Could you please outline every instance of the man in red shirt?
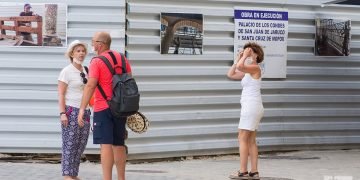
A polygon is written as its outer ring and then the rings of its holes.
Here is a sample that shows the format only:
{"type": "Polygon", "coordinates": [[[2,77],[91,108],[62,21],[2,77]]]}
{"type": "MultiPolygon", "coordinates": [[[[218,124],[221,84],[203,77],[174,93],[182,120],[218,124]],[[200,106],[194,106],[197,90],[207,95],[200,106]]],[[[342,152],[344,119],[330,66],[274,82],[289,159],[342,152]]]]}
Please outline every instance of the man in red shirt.
{"type": "MultiPolygon", "coordinates": [[[[89,68],[89,78],[84,90],[78,118],[78,122],[80,126],[83,126],[83,121],[84,111],[89,102],[92,95],[95,91],[94,98],[93,140],[94,144],[101,144],[101,161],[103,172],[103,180],[112,180],[112,172],[113,164],[115,164],[117,169],[118,180],[125,180],[126,150],[124,142],[126,134],[125,131],[126,117],[118,119],[112,115],[107,102],[112,96],[112,75],[104,62],[99,58],[96,57],[92,59],[89,68]],[[98,83],[105,92],[107,98],[105,100],[97,87],[98,83]]],[[[121,67],[123,66],[120,53],[112,50],[110,50],[111,38],[107,32],[96,32],[92,40],[92,47],[95,54],[106,57],[114,68],[117,74],[121,73],[121,67]],[[112,53],[117,61],[117,65],[115,65],[114,60],[110,54],[112,53]]],[[[127,72],[131,74],[131,68],[127,59],[125,57],[125,64],[127,72]]]]}

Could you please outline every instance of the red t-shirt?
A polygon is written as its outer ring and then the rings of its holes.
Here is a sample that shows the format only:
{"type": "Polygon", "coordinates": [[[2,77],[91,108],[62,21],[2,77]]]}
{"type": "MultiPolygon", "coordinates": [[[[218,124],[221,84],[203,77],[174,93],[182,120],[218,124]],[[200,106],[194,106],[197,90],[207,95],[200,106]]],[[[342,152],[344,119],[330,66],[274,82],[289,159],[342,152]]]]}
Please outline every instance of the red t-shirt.
{"type": "MultiPolygon", "coordinates": [[[[95,58],[90,62],[89,71],[89,78],[95,78],[99,81],[98,82],[104,91],[109,101],[111,99],[112,95],[112,75],[105,63],[99,58],[95,58]]],[[[96,88],[94,95],[94,112],[98,112],[108,108],[108,106],[107,102],[103,97],[98,88],[96,88]]],[[[111,51],[115,55],[117,62],[117,67],[121,67],[119,68],[115,68],[117,74],[122,73],[121,71],[122,63],[120,53],[113,51],[109,50],[109,51],[104,52],[99,56],[105,56],[109,61],[114,68],[114,62],[111,57],[109,53],[111,51]]],[[[129,63],[127,59],[125,58],[126,67],[126,71],[129,73],[131,72],[131,68],[129,63]]]]}

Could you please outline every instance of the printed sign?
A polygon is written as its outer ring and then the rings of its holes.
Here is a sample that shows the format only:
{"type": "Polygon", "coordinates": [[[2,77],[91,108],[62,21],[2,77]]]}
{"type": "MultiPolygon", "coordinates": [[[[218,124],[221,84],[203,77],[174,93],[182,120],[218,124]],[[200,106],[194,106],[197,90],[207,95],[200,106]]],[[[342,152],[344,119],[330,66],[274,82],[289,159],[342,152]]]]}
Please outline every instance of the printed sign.
{"type": "Polygon", "coordinates": [[[261,64],[264,68],[265,71],[263,77],[268,78],[286,78],[287,45],[288,31],[288,14],[287,10],[281,9],[271,9],[261,10],[245,9],[240,7],[236,7],[234,11],[235,28],[234,45],[234,60],[238,53],[238,52],[243,50],[243,46],[248,42],[255,42],[263,47],[264,53],[264,60],[261,64]]]}

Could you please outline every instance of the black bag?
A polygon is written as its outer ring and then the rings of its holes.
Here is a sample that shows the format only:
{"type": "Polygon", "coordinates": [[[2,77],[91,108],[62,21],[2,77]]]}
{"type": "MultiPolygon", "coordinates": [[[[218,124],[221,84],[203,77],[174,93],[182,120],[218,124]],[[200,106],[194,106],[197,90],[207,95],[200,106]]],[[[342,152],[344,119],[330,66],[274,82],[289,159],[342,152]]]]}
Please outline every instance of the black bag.
{"type": "MultiPolygon", "coordinates": [[[[139,95],[138,87],[134,78],[126,72],[126,64],[125,60],[124,55],[120,53],[122,64],[122,74],[116,74],[116,72],[107,58],[103,56],[98,57],[105,63],[113,76],[112,79],[112,92],[113,92],[111,100],[107,101],[113,116],[117,118],[129,116],[135,114],[139,109],[140,93],[139,95]]],[[[111,56],[114,63],[114,68],[120,68],[117,65],[117,61],[113,53],[114,52],[109,52],[110,56],[111,56]]],[[[107,98],[105,93],[98,83],[98,89],[106,101],[107,98]]]]}

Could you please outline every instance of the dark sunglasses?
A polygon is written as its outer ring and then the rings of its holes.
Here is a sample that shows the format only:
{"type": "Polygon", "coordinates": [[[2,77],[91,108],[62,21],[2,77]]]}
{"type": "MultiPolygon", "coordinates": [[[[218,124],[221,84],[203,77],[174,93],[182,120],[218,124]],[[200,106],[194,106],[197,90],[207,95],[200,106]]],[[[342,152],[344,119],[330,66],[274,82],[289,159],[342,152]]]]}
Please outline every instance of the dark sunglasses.
{"type": "Polygon", "coordinates": [[[86,84],[88,80],[85,78],[85,74],[82,72],[81,71],[80,75],[84,84],[86,84]]]}

